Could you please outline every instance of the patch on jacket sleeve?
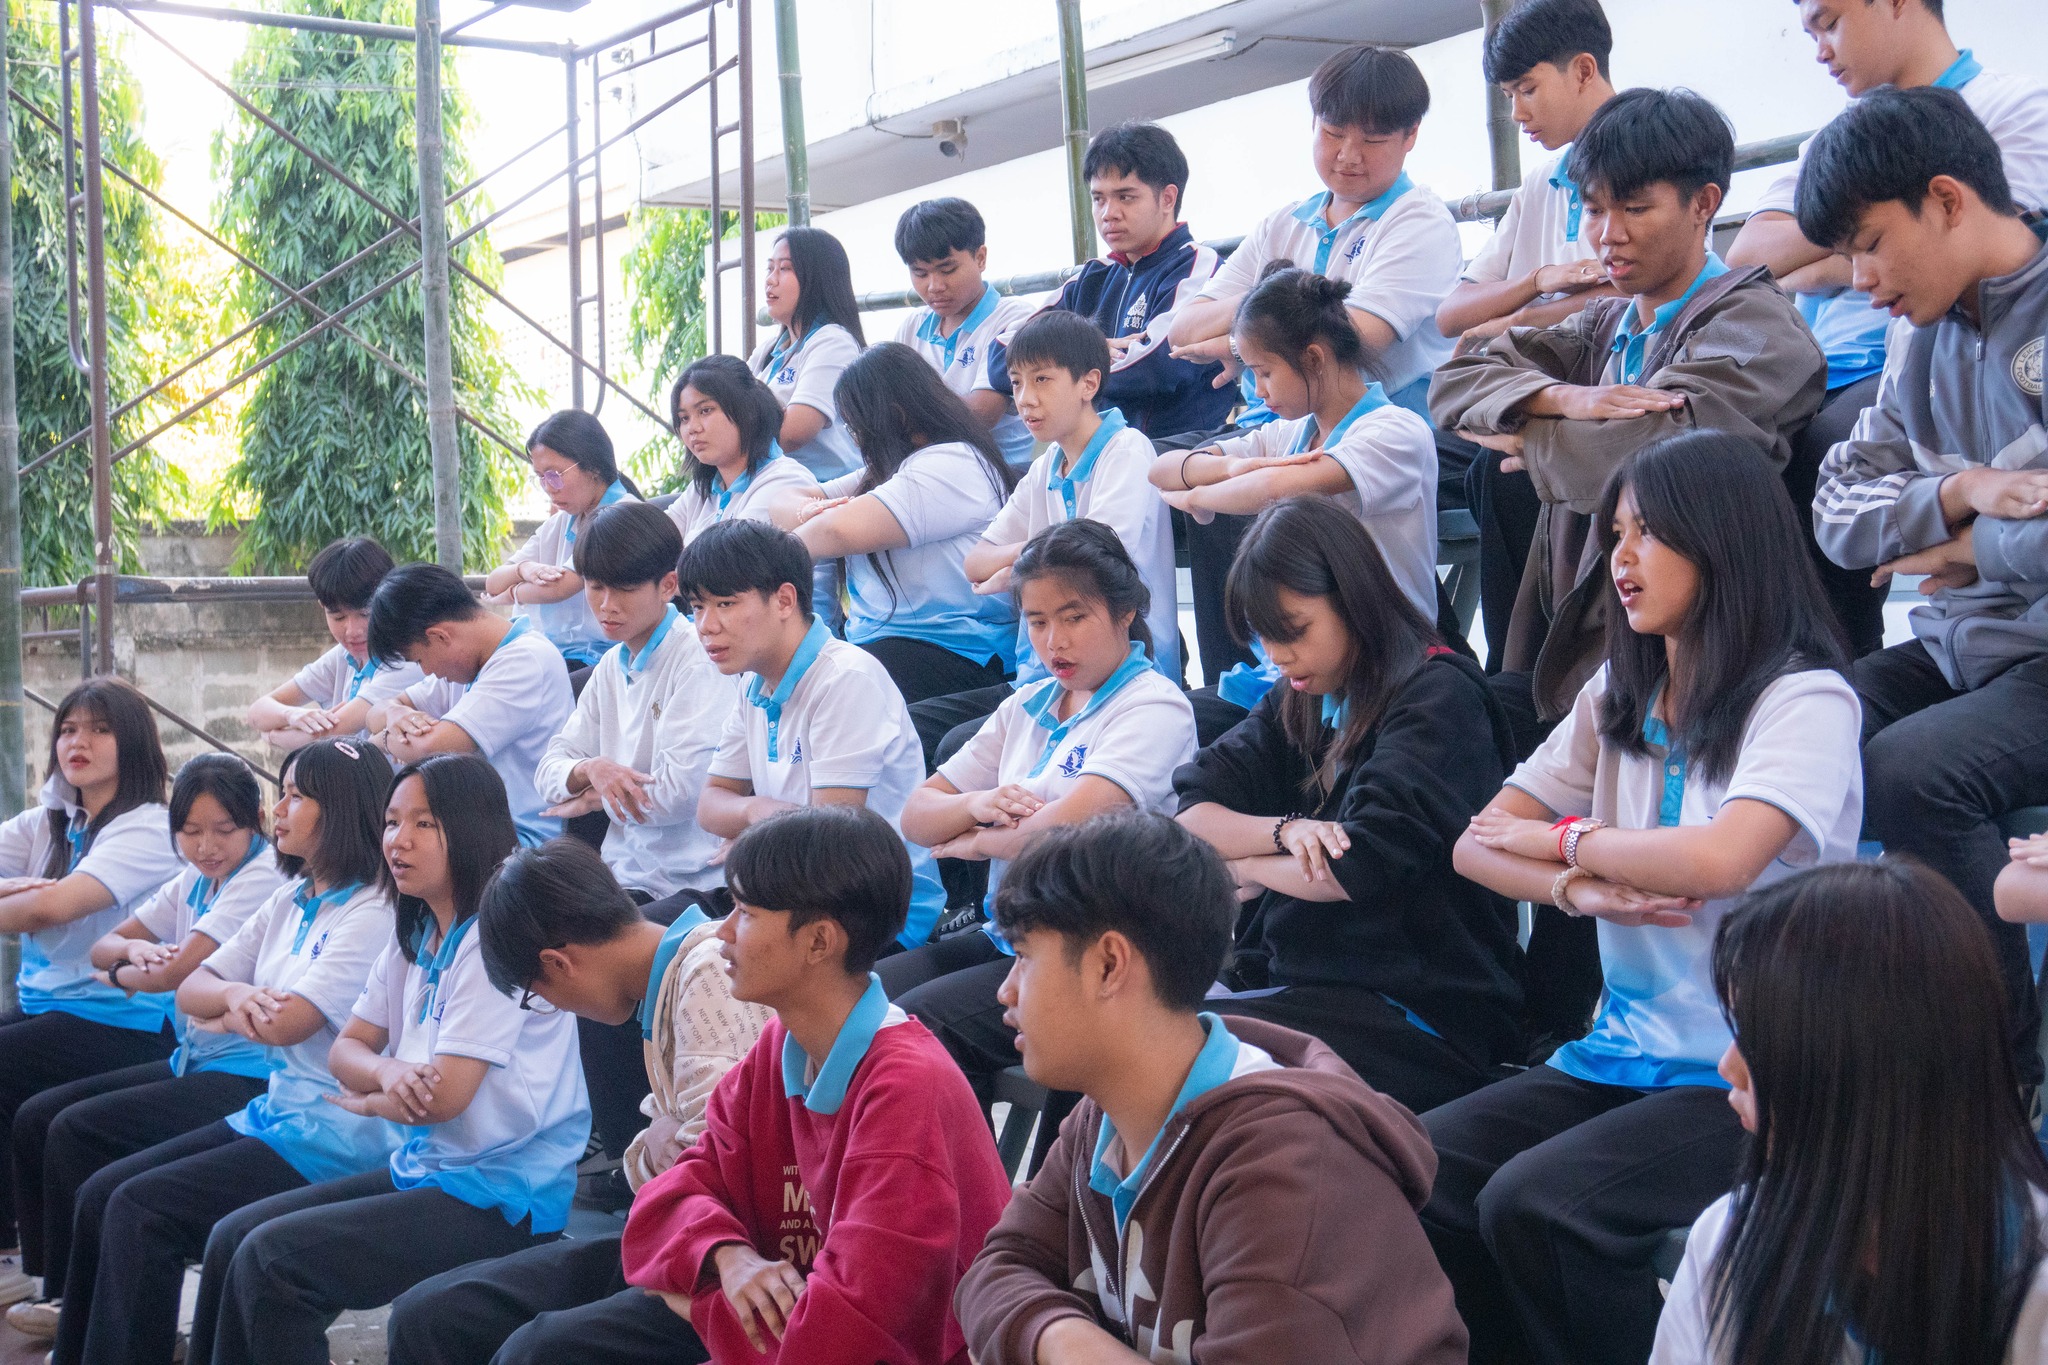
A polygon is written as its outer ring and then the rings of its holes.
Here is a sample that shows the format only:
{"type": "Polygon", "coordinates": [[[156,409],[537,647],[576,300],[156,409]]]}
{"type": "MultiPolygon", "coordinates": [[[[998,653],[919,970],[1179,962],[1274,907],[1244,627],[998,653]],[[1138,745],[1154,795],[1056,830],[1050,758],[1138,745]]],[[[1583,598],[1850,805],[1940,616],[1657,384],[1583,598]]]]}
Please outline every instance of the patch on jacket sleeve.
{"type": "Polygon", "coordinates": [[[1730,358],[1739,366],[1745,366],[1763,353],[1769,339],[1764,329],[1747,323],[1736,322],[1719,324],[1710,336],[1701,339],[1689,347],[1691,357],[1697,360],[1730,358]]]}

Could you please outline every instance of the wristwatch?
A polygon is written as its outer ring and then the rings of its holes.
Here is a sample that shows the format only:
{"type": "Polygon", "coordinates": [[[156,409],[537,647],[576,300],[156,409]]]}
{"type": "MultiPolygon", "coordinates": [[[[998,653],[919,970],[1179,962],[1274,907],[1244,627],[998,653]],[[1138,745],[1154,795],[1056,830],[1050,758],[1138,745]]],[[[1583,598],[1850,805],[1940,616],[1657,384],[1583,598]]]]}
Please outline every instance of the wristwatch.
{"type": "Polygon", "coordinates": [[[1589,817],[1575,819],[1565,828],[1560,845],[1565,865],[1570,869],[1578,869],[1578,845],[1583,836],[1595,830],[1605,827],[1605,822],[1589,817]]]}

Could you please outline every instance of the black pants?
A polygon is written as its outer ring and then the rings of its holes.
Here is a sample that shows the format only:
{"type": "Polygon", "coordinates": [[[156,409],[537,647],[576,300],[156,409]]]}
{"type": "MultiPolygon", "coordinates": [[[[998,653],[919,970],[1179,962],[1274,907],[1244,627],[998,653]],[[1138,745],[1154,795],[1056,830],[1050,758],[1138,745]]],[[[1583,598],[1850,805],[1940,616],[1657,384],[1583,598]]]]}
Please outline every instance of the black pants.
{"type": "MultiPolygon", "coordinates": [[[[96,1022],[57,1010],[27,1016],[17,1010],[0,1017],[0,1135],[12,1149],[12,1126],[21,1107],[32,1097],[47,1089],[89,1077],[164,1059],[175,1049],[175,1038],[168,1025],[149,1032],[96,1022]]],[[[0,1182],[0,1247],[18,1245],[15,1183],[11,1179],[0,1182]]]]}
{"type": "Polygon", "coordinates": [[[2021,1084],[2040,1084],[2043,1070],[2035,1044],[2040,1018],[2024,928],[1998,919],[1992,885],[2010,859],[1997,819],[2014,808],[2048,803],[2048,655],[2016,665],[1973,692],[1951,689],[1923,644],[1913,641],[1864,657],[1854,666],[1853,679],[1863,705],[1864,837],[1920,859],[1948,878],[1980,914],[1993,936],[2003,974],[2021,1084]]]}
{"type": "Polygon", "coordinates": [[[45,1298],[62,1298],[77,1197],[86,1180],[110,1163],[226,1118],[266,1091],[266,1081],[222,1072],[194,1072],[182,1077],[172,1077],[167,1063],[153,1062],[46,1090],[23,1105],[14,1125],[14,1168],[25,1271],[43,1276],[45,1298]]]}
{"type": "MultiPolygon", "coordinates": [[[[308,1183],[263,1141],[238,1135],[223,1120],[112,1163],[87,1180],[79,1192],[63,1309],[52,1358],[61,1365],[163,1365],[173,1350],[185,1265],[202,1262],[202,1280],[218,1284],[228,1268],[209,1238],[217,1223],[235,1210],[308,1183]]],[[[204,1362],[205,1354],[194,1350],[191,1359],[204,1362]]]]}
{"type": "Polygon", "coordinates": [[[890,999],[921,1020],[948,1049],[986,1105],[991,1095],[994,1075],[1019,1061],[1014,1030],[1002,1021],[1003,1008],[995,996],[1012,962],[979,927],[966,929],[879,963],[876,970],[890,999]]]}
{"type": "Polygon", "coordinates": [[[1860,414],[1875,402],[1880,377],[1872,376],[1828,392],[1820,410],[1792,445],[1790,459],[1783,477],[1826,595],[1856,659],[1883,648],[1884,626],[1883,610],[1889,588],[1871,586],[1872,569],[1843,569],[1821,551],[1812,533],[1813,504],[1821,463],[1832,447],[1848,439],[1860,414]]]}
{"type": "Polygon", "coordinates": [[[691,1327],[660,1298],[625,1284],[620,1253],[620,1235],[561,1241],[493,1260],[458,1267],[420,1283],[395,1300],[388,1324],[388,1361],[395,1365],[560,1365],[574,1361],[600,1362],[604,1365],[703,1365],[711,1359],[691,1327]]]}
{"type": "Polygon", "coordinates": [[[638,1107],[652,1090],[646,1074],[642,1027],[636,1017],[616,1026],[581,1017],[577,1019],[578,1038],[587,1094],[591,1104],[593,1132],[606,1156],[621,1159],[630,1143],[651,1121],[638,1107]]]}
{"type": "Polygon", "coordinates": [[[343,1310],[379,1308],[427,1278],[477,1260],[515,1254],[554,1240],[557,1234],[534,1235],[527,1219],[514,1226],[498,1210],[479,1208],[432,1186],[397,1191],[387,1169],[303,1187],[250,1205],[221,1220],[210,1240],[188,1356],[217,1365],[328,1365],[327,1329],[343,1310]],[[210,1275],[217,1247],[226,1259],[226,1277],[217,1281],[210,1275]]]}
{"type": "Polygon", "coordinates": [[[1526,472],[1502,473],[1499,468],[1501,453],[1485,449],[1470,465],[1465,476],[1466,501],[1480,533],[1480,601],[1487,646],[1487,672],[1501,671],[1509,622],[1531,548],[1541,503],[1526,472]]]}
{"type": "Polygon", "coordinates": [[[1190,578],[1198,646],[1204,680],[1212,686],[1235,664],[1255,662],[1250,651],[1234,639],[1224,607],[1227,576],[1240,544],[1256,518],[1249,516],[1218,514],[1205,524],[1185,516],[1190,578]]]}
{"type": "Polygon", "coordinates": [[[1650,1092],[1586,1082],[1541,1065],[1423,1116],[1440,1162],[1433,1194],[1421,1217],[1472,1334],[1472,1365],[1641,1365],[1650,1351],[1663,1301],[1650,1260],[1671,1229],[1685,1228],[1731,1185],[1745,1136],[1723,1090],[1688,1085],[1650,1092]]]}
{"type": "Polygon", "coordinates": [[[933,698],[994,686],[1007,676],[999,656],[977,663],[949,649],[923,640],[886,636],[867,641],[860,646],[882,663],[909,705],[933,698]]]}
{"type": "Polygon", "coordinates": [[[1374,1088],[1418,1113],[1474,1092],[1499,1078],[1499,1071],[1480,1064],[1448,1042],[1417,1027],[1376,992],[1360,988],[1325,985],[1297,985],[1263,995],[1214,998],[1205,1007],[1221,1014],[1256,1018],[1314,1036],[1326,1044],[1374,1088]]]}
{"type": "Polygon", "coordinates": [[[923,749],[927,773],[933,772],[970,739],[980,726],[1015,690],[1011,683],[1003,682],[958,693],[931,697],[910,706],[910,714],[923,749]]]}

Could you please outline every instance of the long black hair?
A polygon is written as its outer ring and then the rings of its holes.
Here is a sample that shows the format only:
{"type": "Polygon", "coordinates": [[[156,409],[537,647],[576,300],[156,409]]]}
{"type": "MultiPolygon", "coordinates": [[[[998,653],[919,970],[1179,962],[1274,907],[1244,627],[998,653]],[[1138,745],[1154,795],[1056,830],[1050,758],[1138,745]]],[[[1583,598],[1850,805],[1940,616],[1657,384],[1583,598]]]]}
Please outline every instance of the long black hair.
{"type": "Polygon", "coordinates": [[[279,778],[290,781],[319,807],[315,852],[306,858],[278,853],[278,865],[287,877],[311,876],[331,887],[378,883],[386,874],[380,839],[391,781],[391,769],[382,752],[367,744],[346,740],[322,740],[304,746],[287,757],[279,778]]]}
{"type": "Polygon", "coordinates": [[[1731,1201],[1726,1236],[1706,1278],[1716,1358],[1730,1365],[1836,1365],[1852,1332],[1871,1360],[1909,1365],[1998,1365],[2042,1254],[2034,1193],[2048,1188],[2048,1168],[2020,1104],[1996,952],[1979,916],[1948,881],[1916,862],[1889,858],[1815,868],[1752,893],[1721,923],[1714,949],[1714,985],[1750,1076],[1757,1118],[1731,1201]]]}
{"type": "Polygon", "coordinates": [[[1268,264],[1257,284],[1239,306],[1232,330],[1264,350],[1278,356],[1306,380],[1309,376],[1305,358],[1310,347],[1320,345],[1334,365],[1349,367],[1376,378],[1375,358],[1368,352],[1345,305],[1353,289],[1350,283],[1276,261],[1268,264]]]}
{"type": "Polygon", "coordinates": [[[1309,780],[1326,793],[1384,713],[1388,702],[1441,642],[1435,627],[1416,610],[1394,579],[1377,544],[1359,522],[1329,498],[1309,496],[1284,499],[1261,512],[1239,548],[1226,580],[1225,611],[1235,637],[1247,645],[1252,635],[1288,643],[1301,634],[1279,607],[1278,589],[1326,600],[1344,623],[1352,645],[1343,697],[1347,719],[1325,749],[1320,698],[1290,692],[1280,703],[1283,728],[1296,750],[1312,758],[1322,754],[1309,780]]]}
{"type": "MultiPolygon", "coordinates": [[[[682,425],[681,404],[684,388],[693,388],[716,403],[735,426],[747,458],[747,470],[750,475],[769,459],[782,425],[784,410],[775,395],[738,357],[716,354],[703,357],[689,365],[672,385],[669,402],[671,425],[680,439],[682,425]]],[[[699,497],[708,497],[717,472],[713,466],[699,461],[685,449],[685,473],[699,497]]]]}
{"type": "Polygon", "coordinates": [[[777,240],[787,246],[791,267],[799,287],[799,299],[788,330],[807,339],[819,325],[837,324],[849,332],[857,344],[866,345],[852,283],[850,261],[842,244],[830,232],[816,227],[799,226],[786,229],[777,240]]]}
{"type": "MultiPolygon", "coordinates": [[[[1618,541],[1614,520],[1620,496],[1626,490],[1647,533],[1691,563],[1699,573],[1698,593],[1678,639],[1683,675],[1674,683],[1669,708],[1673,743],[1708,783],[1725,780],[1734,768],[1747,719],[1758,698],[1777,678],[1796,671],[1846,667],[1846,649],[1779,476],[1753,444],[1727,433],[1698,431],[1667,438],[1632,454],[1608,479],[1595,520],[1602,558],[1609,563],[1618,541]]],[[[1605,590],[1609,685],[1599,713],[1602,739],[1633,755],[1648,753],[1643,727],[1659,690],[1667,684],[1667,652],[1662,637],[1638,634],[1629,625],[1610,580],[1605,590]]]]}
{"type": "MultiPolygon", "coordinates": [[[[111,731],[116,745],[117,783],[114,796],[88,824],[83,845],[87,849],[109,823],[132,809],[164,801],[169,772],[157,727],[142,693],[118,677],[104,676],[85,680],[70,690],[59,703],[52,721],[46,772],[61,775],[57,746],[65,722],[80,713],[105,723],[111,731]]],[[[41,876],[54,880],[66,876],[70,864],[69,815],[60,807],[52,807],[47,816],[51,844],[41,876]]]]}
{"type": "Polygon", "coordinates": [[[555,411],[539,423],[527,437],[526,447],[529,460],[536,448],[544,446],[572,463],[608,488],[614,482],[621,483],[637,498],[641,491],[619,468],[611,438],[595,415],[575,408],[555,411]]]}
{"type": "Polygon", "coordinates": [[[237,828],[250,830],[260,837],[264,832],[262,796],[255,773],[246,761],[234,754],[211,752],[195,756],[182,765],[172,786],[169,802],[169,826],[174,837],[187,821],[194,803],[201,794],[213,797],[237,828]]]}
{"type": "MultiPolygon", "coordinates": [[[[448,864],[458,925],[477,913],[484,889],[505,859],[519,846],[503,780],[489,761],[474,753],[443,753],[418,760],[403,767],[392,777],[391,792],[410,777],[419,779],[429,808],[440,827],[448,864]]],[[[382,865],[380,882],[394,907],[396,940],[407,961],[415,963],[434,922],[427,901],[400,892],[387,864],[382,865]]]]}
{"type": "MultiPolygon", "coordinates": [[[[1000,502],[1007,499],[1019,476],[1004,459],[987,426],[945,384],[936,371],[909,346],[886,341],[869,348],[847,366],[834,387],[834,402],[841,420],[861,451],[864,467],[856,492],[866,494],[890,479],[910,456],[922,449],[942,443],[966,444],[976,451],[1000,502]]],[[[887,570],[888,552],[866,556],[891,595],[893,609],[897,591],[887,570]]]]}
{"type": "Polygon", "coordinates": [[[1021,613],[1023,586],[1040,577],[1059,577],[1084,594],[1102,600],[1112,619],[1119,615],[1131,613],[1128,638],[1144,644],[1149,655],[1157,652],[1146,617],[1151,605],[1151,593],[1121,540],[1109,526],[1096,520],[1080,518],[1050,525],[1027,542],[1012,565],[1012,595],[1021,613]]]}

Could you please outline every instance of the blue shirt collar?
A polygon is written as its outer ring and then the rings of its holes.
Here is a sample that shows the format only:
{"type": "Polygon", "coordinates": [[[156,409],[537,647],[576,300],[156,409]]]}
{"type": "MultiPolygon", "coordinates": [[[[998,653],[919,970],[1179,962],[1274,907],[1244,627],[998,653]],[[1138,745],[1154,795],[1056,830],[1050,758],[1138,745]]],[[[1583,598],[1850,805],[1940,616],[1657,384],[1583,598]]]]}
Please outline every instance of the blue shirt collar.
{"type": "Polygon", "coordinates": [[[362,883],[354,882],[333,888],[325,893],[315,893],[313,881],[308,877],[303,880],[293,898],[296,906],[301,910],[302,918],[296,929],[290,955],[296,957],[304,947],[311,928],[319,915],[327,906],[344,902],[362,888],[362,883]]]}
{"type": "Polygon", "coordinates": [[[255,834],[243,859],[224,877],[217,883],[203,877],[196,879],[186,898],[187,906],[195,910],[195,921],[205,915],[228,883],[270,846],[260,834],[255,834]]]}
{"type": "Polygon", "coordinates": [[[1559,157],[1548,179],[1551,188],[1564,190],[1567,194],[1568,210],[1565,238],[1567,242],[1575,243],[1579,240],[1583,210],[1583,204],[1579,187],[1569,173],[1570,152],[1568,148],[1559,157]]]}
{"type": "Polygon", "coordinates": [[[670,632],[680,615],[673,603],[669,603],[662,618],[636,656],[631,652],[627,642],[621,641],[616,647],[624,677],[629,687],[644,673],[670,632]]]}
{"type": "Polygon", "coordinates": [[[1955,90],[1961,89],[1982,74],[1983,68],[1970,49],[1961,49],[1956,61],[1932,83],[1934,87],[1955,90]]]}
{"type": "Polygon", "coordinates": [[[732,498],[737,496],[749,486],[760,471],[783,454],[778,442],[771,441],[769,452],[759,465],[751,467],[729,487],[723,485],[718,474],[714,471],[710,486],[720,516],[725,512],[732,498]]]}
{"type": "Polygon", "coordinates": [[[1131,641],[1126,658],[1090,697],[1086,705],[1064,721],[1055,719],[1055,711],[1064,690],[1056,679],[1050,679],[1022,703],[1022,709],[1036,724],[1050,731],[1043,751],[1028,776],[1038,777],[1062,741],[1085,719],[1104,706],[1117,691],[1152,666],[1143,642],[1131,641]]]}
{"type": "Polygon", "coordinates": [[[1320,716],[1323,724],[1334,730],[1340,730],[1348,717],[1348,699],[1338,694],[1327,694],[1320,699],[1320,716]]]}
{"type": "Polygon", "coordinates": [[[1089,1176],[1090,1189],[1109,1198],[1115,1213],[1119,1238],[1144,1184],[1151,1161],[1157,1152],[1159,1141],[1178,1114],[1191,1102],[1228,1081],[1236,1069],[1240,1044],[1218,1015],[1204,1011],[1199,1016],[1208,1034],[1160,1130],[1142,1156],[1131,1167],[1129,1175],[1120,1178],[1108,1164],[1105,1156],[1117,1133],[1106,1114],[1102,1117],[1089,1176]]]}
{"type": "Polygon", "coordinates": [[[768,759],[776,762],[778,730],[781,714],[803,677],[830,639],[830,633],[821,619],[814,615],[807,633],[794,654],[780,681],[772,693],[764,695],[760,676],[756,674],[749,676],[745,694],[747,701],[765,712],[768,726],[768,759]]]}
{"type": "Polygon", "coordinates": [[[1621,383],[1638,383],[1646,357],[1648,340],[1670,326],[1706,283],[1719,276],[1729,273],[1729,267],[1714,251],[1708,250],[1703,268],[1684,294],[1654,310],[1649,328],[1638,333],[1639,313],[1633,304],[1625,311],[1621,325],[1611,345],[1611,351],[1624,354],[1621,383]]]}
{"type": "MultiPolygon", "coordinates": [[[[359,665],[354,666],[346,699],[350,701],[354,700],[367,680],[375,673],[378,667],[378,661],[373,655],[359,665]]],[[[354,664],[353,657],[347,655],[345,649],[345,656],[354,664]]]]}
{"type": "Polygon", "coordinates": [[[1094,468],[1107,444],[1126,428],[1127,422],[1119,408],[1111,407],[1100,412],[1098,428],[1065,476],[1059,472],[1060,460],[1056,458],[1048,462],[1048,490],[1061,492],[1067,516],[1071,518],[1077,515],[1078,488],[1092,476],[1094,468]]]}
{"type": "Polygon", "coordinates": [[[644,1039],[652,1039],[654,1035],[653,1019],[656,1001],[668,971],[688,934],[710,920],[700,907],[692,905],[683,910],[664,932],[653,959],[645,992],[638,1012],[644,1039]]]}
{"type": "Polygon", "coordinates": [[[1303,202],[1293,213],[1296,220],[1314,227],[1319,235],[1313,273],[1327,274],[1330,255],[1335,241],[1348,228],[1361,221],[1378,221],[1390,207],[1413,187],[1412,179],[1404,172],[1382,194],[1364,204],[1346,218],[1334,225],[1328,225],[1323,216],[1332,196],[1327,189],[1303,202]]]}
{"type": "Polygon", "coordinates": [[[1642,732],[1645,743],[1664,750],[1659,810],[1659,827],[1676,827],[1681,821],[1688,763],[1684,750],[1674,742],[1665,723],[1654,714],[1663,690],[1661,684],[1646,712],[1642,732]]]}
{"type": "MultiPolygon", "coordinates": [[[[1387,406],[1389,401],[1380,382],[1370,382],[1365,392],[1322,442],[1321,447],[1326,450],[1337,444],[1356,421],[1376,409],[1387,406]]],[[[1301,453],[1313,448],[1317,427],[1317,419],[1312,415],[1303,421],[1292,453],[1301,453]]]]}
{"type": "Polygon", "coordinates": [[[891,1007],[878,974],[869,973],[869,985],[839,1031],[815,1078],[806,1085],[806,1076],[811,1060],[793,1036],[786,1033],[782,1052],[783,1080],[786,1098],[801,1099],[808,1110],[821,1115],[834,1115],[843,1103],[855,1070],[868,1052],[891,1007]]]}
{"type": "MultiPolygon", "coordinates": [[[[600,511],[619,502],[629,496],[628,491],[620,480],[614,480],[601,497],[597,506],[585,517],[593,517],[600,511]]],[[[565,538],[566,543],[573,546],[576,542],[578,518],[572,517],[565,538]]]]}
{"type": "Polygon", "coordinates": [[[432,953],[426,952],[426,941],[433,928],[431,921],[422,927],[414,946],[414,959],[425,971],[425,985],[416,1022],[425,1023],[437,999],[440,980],[458,953],[464,936],[475,922],[476,916],[472,914],[458,922],[432,953]]]}
{"type": "Polygon", "coordinates": [[[1001,296],[993,286],[985,284],[983,294],[962,322],[949,337],[941,334],[942,320],[935,310],[928,310],[916,333],[918,339],[938,346],[942,349],[944,368],[950,368],[954,360],[957,346],[962,337],[970,334],[988,320],[1000,301],[1001,296]]]}

